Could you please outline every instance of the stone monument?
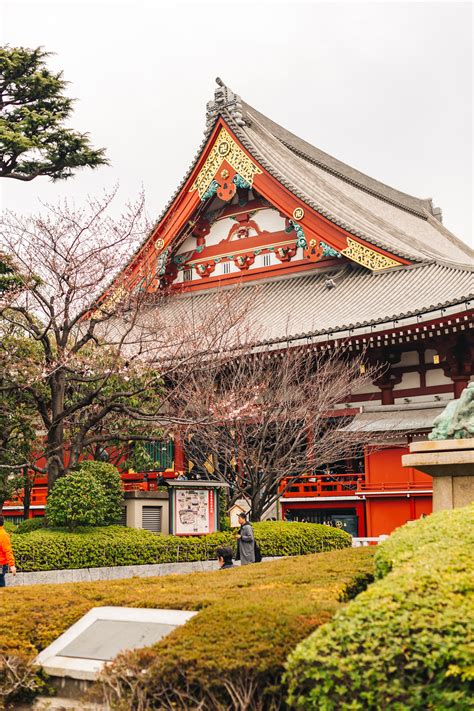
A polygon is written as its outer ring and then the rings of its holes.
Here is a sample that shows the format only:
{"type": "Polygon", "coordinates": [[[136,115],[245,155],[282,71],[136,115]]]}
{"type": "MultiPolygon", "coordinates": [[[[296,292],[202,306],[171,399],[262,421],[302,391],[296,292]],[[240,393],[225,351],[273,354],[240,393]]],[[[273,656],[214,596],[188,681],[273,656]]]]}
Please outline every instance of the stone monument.
{"type": "Polygon", "coordinates": [[[428,435],[428,441],[410,443],[410,454],[402,455],[402,466],[413,467],[428,474],[433,477],[433,511],[457,508],[468,505],[474,501],[474,381],[463,390],[459,399],[450,401],[446,408],[434,421],[433,431],[428,435]]]}

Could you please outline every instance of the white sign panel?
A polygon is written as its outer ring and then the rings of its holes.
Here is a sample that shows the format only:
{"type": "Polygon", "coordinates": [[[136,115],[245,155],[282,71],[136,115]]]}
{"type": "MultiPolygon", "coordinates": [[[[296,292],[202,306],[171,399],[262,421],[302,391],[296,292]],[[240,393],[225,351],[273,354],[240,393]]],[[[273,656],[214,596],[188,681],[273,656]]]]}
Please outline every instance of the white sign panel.
{"type": "Polygon", "coordinates": [[[175,533],[178,535],[194,535],[206,534],[212,532],[213,526],[213,516],[214,512],[210,510],[210,498],[213,493],[208,490],[190,489],[176,489],[175,494],[175,533]]]}

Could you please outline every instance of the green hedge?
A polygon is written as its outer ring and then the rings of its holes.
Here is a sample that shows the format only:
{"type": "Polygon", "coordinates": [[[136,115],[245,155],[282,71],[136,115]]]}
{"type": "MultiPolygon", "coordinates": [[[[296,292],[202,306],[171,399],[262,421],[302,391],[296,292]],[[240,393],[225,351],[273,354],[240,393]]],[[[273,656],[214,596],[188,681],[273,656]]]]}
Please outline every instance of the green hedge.
{"type": "Polygon", "coordinates": [[[463,554],[466,548],[474,549],[474,505],[469,507],[436,513],[426,518],[411,522],[396,530],[382,545],[378,546],[375,558],[376,564],[376,577],[382,578],[395,568],[400,568],[403,564],[417,561],[420,565],[424,560],[428,563],[433,559],[433,563],[443,562],[443,557],[454,550],[456,557],[463,554]]]}
{"type": "Polygon", "coordinates": [[[45,526],[45,520],[43,516],[27,519],[21,522],[14,528],[12,532],[19,534],[25,534],[30,533],[33,531],[43,529],[45,526]]]}
{"type": "Polygon", "coordinates": [[[25,655],[31,659],[94,606],[114,606],[167,608],[199,611],[196,616],[151,648],[126,653],[108,668],[104,686],[113,709],[162,709],[214,711],[234,708],[268,711],[279,706],[284,689],[280,686],[283,666],[289,651],[318,626],[330,620],[352,589],[373,579],[373,549],[346,549],[313,555],[288,557],[270,562],[219,571],[199,573],[83,583],[6,588],[0,595],[0,649],[12,662],[25,655]],[[231,694],[235,691],[242,700],[242,706],[234,706],[231,694]]]}
{"type": "MultiPolygon", "coordinates": [[[[45,570],[181,562],[215,559],[215,549],[221,545],[236,546],[233,532],[222,532],[199,537],[158,536],[147,531],[114,526],[100,528],[79,529],[75,532],[45,529],[21,535],[12,534],[12,543],[18,570],[24,572],[45,570]]],[[[272,522],[262,522],[254,525],[255,535],[264,556],[290,556],[331,550],[351,546],[350,535],[331,527],[315,524],[272,522]]]]}
{"type": "Polygon", "coordinates": [[[135,708],[215,711],[234,710],[270,711],[283,708],[284,688],[281,681],[284,662],[289,651],[312,630],[330,620],[356,581],[368,583],[372,576],[372,551],[353,548],[305,557],[288,558],[263,565],[247,566],[203,577],[194,577],[195,596],[189,603],[191,608],[200,610],[199,614],[151,648],[122,654],[106,671],[102,682],[112,709],[127,711],[135,708]],[[213,583],[216,587],[212,603],[200,605],[201,589],[213,583]]]}
{"type": "Polygon", "coordinates": [[[452,709],[462,711],[473,708],[474,659],[474,505],[465,509],[441,512],[398,529],[386,542],[379,546],[376,556],[377,575],[381,578],[336,615],[331,623],[322,627],[301,643],[289,657],[286,678],[289,688],[288,702],[291,708],[329,711],[394,709],[398,710],[452,709]]]}

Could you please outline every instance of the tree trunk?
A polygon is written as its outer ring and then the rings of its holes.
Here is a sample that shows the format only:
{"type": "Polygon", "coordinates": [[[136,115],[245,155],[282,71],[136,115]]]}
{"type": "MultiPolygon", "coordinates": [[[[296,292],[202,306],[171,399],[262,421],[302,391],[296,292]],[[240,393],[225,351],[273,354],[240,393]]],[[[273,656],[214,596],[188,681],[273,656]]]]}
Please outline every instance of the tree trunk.
{"type": "Polygon", "coordinates": [[[23,519],[26,520],[29,518],[31,501],[31,493],[32,485],[29,474],[28,467],[25,467],[23,471],[23,519]]]}
{"type": "Polygon", "coordinates": [[[52,488],[57,479],[65,473],[64,450],[64,423],[62,416],[64,411],[65,391],[65,376],[63,371],[59,369],[52,375],[50,380],[51,396],[51,406],[52,424],[49,429],[47,436],[47,449],[46,453],[47,461],[48,483],[48,493],[52,488]]]}

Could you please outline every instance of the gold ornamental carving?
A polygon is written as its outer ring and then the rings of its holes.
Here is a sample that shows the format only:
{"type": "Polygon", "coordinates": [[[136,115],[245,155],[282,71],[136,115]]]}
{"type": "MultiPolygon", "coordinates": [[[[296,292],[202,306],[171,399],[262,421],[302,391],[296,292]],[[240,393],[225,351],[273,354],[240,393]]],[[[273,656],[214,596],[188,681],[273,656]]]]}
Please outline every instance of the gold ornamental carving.
{"type": "Polygon", "coordinates": [[[295,220],[297,221],[301,220],[304,216],[305,213],[304,212],[303,208],[299,207],[296,207],[293,211],[292,215],[295,220]]]}
{"type": "Polygon", "coordinates": [[[401,263],[366,246],[348,237],[347,238],[348,245],[345,249],[341,250],[341,253],[350,259],[367,268],[373,271],[376,271],[391,268],[397,266],[401,266],[401,263]]]}
{"type": "Polygon", "coordinates": [[[198,190],[200,198],[205,194],[215,177],[224,160],[228,162],[237,173],[251,186],[253,185],[253,179],[256,174],[261,174],[262,170],[249,158],[235,142],[227,130],[223,127],[220,131],[218,136],[205,162],[190,189],[190,192],[198,190]]]}

